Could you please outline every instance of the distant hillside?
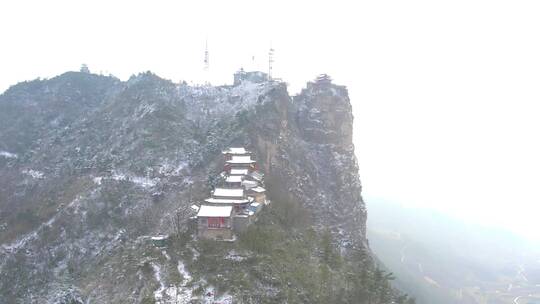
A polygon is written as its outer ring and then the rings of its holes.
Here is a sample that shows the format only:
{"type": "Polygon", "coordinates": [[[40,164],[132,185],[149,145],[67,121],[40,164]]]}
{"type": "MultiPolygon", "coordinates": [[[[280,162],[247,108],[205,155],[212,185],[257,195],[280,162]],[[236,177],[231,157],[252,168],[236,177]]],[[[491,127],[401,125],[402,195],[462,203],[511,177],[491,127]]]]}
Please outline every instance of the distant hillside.
{"type": "Polygon", "coordinates": [[[371,248],[386,266],[390,268],[397,276],[396,284],[403,289],[416,295],[419,303],[512,303],[518,295],[540,294],[540,289],[535,285],[540,283],[535,275],[540,267],[540,250],[516,236],[501,230],[486,228],[466,223],[429,210],[407,208],[381,200],[374,200],[368,202],[370,213],[368,224],[368,232],[371,248]]]}

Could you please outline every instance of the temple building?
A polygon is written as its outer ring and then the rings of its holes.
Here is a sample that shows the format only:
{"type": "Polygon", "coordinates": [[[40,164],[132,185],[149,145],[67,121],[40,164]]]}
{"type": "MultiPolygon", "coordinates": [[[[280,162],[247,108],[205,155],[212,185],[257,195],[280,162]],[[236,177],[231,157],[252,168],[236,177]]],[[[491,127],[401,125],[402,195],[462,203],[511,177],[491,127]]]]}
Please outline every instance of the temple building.
{"type": "Polygon", "coordinates": [[[263,179],[264,175],[258,171],[256,162],[252,157],[252,153],[241,146],[240,148],[230,148],[222,152],[224,156],[225,165],[222,182],[211,192],[211,196],[203,201],[200,206],[196,217],[197,221],[198,236],[202,238],[206,238],[218,240],[229,240],[234,239],[234,233],[242,232],[250,225],[256,221],[257,215],[268,202],[266,199],[266,191],[263,184],[263,179]]]}
{"type": "Polygon", "coordinates": [[[248,175],[249,174],[249,170],[247,169],[230,169],[229,174],[231,176],[237,175],[242,176],[248,175]]]}
{"type": "Polygon", "coordinates": [[[212,192],[212,196],[213,198],[222,199],[244,199],[246,198],[244,189],[239,187],[240,188],[231,188],[233,189],[227,188],[217,188],[213,191],[212,192]]]}
{"type": "Polygon", "coordinates": [[[269,80],[269,76],[266,73],[258,71],[251,71],[247,72],[242,68],[234,74],[234,78],[233,85],[237,86],[241,84],[245,81],[248,81],[254,83],[261,83],[265,82],[269,80]]]}
{"type": "Polygon", "coordinates": [[[233,155],[230,160],[226,160],[225,169],[225,171],[229,171],[233,169],[246,169],[249,171],[247,172],[252,172],[256,170],[257,169],[256,162],[255,160],[252,160],[250,155],[241,156],[237,156],[233,155]]]}
{"type": "Polygon", "coordinates": [[[228,188],[239,188],[242,186],[242,182],[244,178],[244,176],[240,175],[229,175],[225,178],[225,182],[224,186],[228,188]]]}
{"type": "Polygon", "coordinates": [[[254,198],[254,201],[260,203],[265,203],[266,199],[266,190],[262,187],[258,186],[253,188],[252,188],[247,191],[249,196],[254,198]]]}
{"type": "Polygon", "coordinates": [[[251,152],[242,147],[238,148],[230,148],[222,152],[222,153],[225,157],[225,160],[232,160],[230,159],[234,156],[250,156],[251,154],[251,152]]]}
{"type": "Polygon", "coordinates": [[[231,206],[218,206],[202,205],[199,210],[197,215],[198,223],[197,227],[198,231],[198,236],[202,238],[207,238],[219,240],[233,240],[233,227],[232,223],[233,209],[231,206]]]}

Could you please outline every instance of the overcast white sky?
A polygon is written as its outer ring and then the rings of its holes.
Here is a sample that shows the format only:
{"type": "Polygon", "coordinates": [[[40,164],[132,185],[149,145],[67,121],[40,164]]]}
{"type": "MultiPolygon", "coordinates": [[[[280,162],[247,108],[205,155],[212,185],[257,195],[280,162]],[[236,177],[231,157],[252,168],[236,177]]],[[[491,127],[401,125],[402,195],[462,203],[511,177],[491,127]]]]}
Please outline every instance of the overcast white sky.
{"type": "Polygon", "coordinates": [[[93,72],[111,73],[124,80],[134,73],[150,70],[165,78],[199,82],[208,78],[213,84],[230,83],[233,71],[241,67],[267,70],[267,50],[271,42],[276,51],[275,75],[289,82],[291,91],[296,91],[319,73],[329,73],[337,83],[348,85],[355,113],[355,140],[367,202],[382,198],[411,206],[425,206],[480,223],[505,227],[532,238],[540,239],[540,144],[539,140],[540,64],[540,2],[515,0],[393,1],[147,1],[19,1],[0,2],[0,92],[20,81],[43,77],[48,78],[87,63],[93,72]],[[210,76],[202,76],[204,42],[207,37],[210,50],[210,76]]]}

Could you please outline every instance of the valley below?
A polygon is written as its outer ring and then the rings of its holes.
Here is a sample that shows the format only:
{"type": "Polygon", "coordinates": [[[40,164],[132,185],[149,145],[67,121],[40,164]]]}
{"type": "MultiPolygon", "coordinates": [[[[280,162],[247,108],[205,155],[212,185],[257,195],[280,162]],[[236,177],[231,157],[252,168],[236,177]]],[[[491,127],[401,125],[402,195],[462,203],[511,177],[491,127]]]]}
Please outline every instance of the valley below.
{"type": "Polygon", "coordinates": [[[464,224],[458,221],[430,211],[414,210],[396,206],[390,203],[378,201],[369,205],[371,212],[368,224],[368,232],[371,248],[381,260],[397,277],[396,284],[401,288],[417,296],[418,303],[433,303],[434,299],[439,303],[482,304],[540,304],[540,253],[535,247],[516,237],[503,232],[464,224]],[[380,218],[384,214],[389,214],[389,208],[393,208],[394,216],[390,219],[380,218]]]}

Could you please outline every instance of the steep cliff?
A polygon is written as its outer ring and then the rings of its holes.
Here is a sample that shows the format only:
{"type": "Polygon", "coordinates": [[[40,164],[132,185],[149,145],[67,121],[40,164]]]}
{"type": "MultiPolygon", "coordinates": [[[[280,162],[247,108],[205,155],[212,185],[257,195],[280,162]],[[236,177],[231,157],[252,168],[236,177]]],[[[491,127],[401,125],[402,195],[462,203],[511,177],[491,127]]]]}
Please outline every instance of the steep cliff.
{"type": "MultiPolygon", "coordinates": [[[[267,106],[276,105],[279,116],[280,130],[270,135],[263,128],[272,128],[265,126],[251,134],[260,154],[271,153],[266,169],[270,177],[281,182],[279,186],[298,198],[304,207],[309,209],[318,219],[314,222],[320,227],[330,227],[341,236],[343,242],[352,244],[365,245],[365,233],[366,211],[361,196],[361,187],[352,139],[353,121],[351,106],[345,87],[322,83],[308,83],[307,88],[288,102],[270,102],[267,106]],[[277,143],[272,147],[271,142],[277,143]]],[[[271,118],[270,111],[259,110],[253,124],[261,117],[265,119],[271,118]]],[[[274,101],[282,98],[287,93],[282,91],[271,97],[274,101]]]]}
{"type": "Polygon", "coordinates": [[[123,82],[115,78],[70,72],[49,80],[37,80],[16,85],[0,96],[0,184],[0,302],[5,303],[136,303],[158,301],[174,303],[173,297],[205,302],[204,295],[214,288],[229,299],[255,295],[259,302],[337,302],[337,291],[342,290],[342,303],[348,303],[353,298],[364,297],[373,303],[385,303],[397,297],[385,278],[375,279],[377,271],[369,257],[365,232],[366,214],[352,140],[353,118],[346,88],[326,82],[311,82],[299,95],[291,98],[284,83],[244,81],[235,86],[191,86],[173,83],[146,72],[123,82]],[[212,186],[212,178],[221,171],[221,150],[232,144],[247,146],[254,151],[267,177],[270,198],[275,202],[257,225],[233,244],[210,244],[193,241],[189,221],[191,203],[204,198],[212,186]],[[148,243],[148,235],[170,233],[175,241],[167,250],[157,250],[148,243]],[[346,269],[353,270],[365,279],[371,275],[377,291],[368,295],[368,282],[354,276],[356,287],[345,286],[349,274],[346,269]],[[329,276],[334,278],[330,292],[316,292],[318,282],[327,282],[329,276]],[[304,255],[305,268],[292,270],[294,254],[304,255]],[[208,267],[236,253],[242,253],[230,264],[208,267]],[[322,278],[307,285],[302,277],[311,275],[322,278]],[[274,248],[267,248],[260,244],[261,237],[274,248]],[[287,252],[284,248],[299,250],[287,252]]]}

